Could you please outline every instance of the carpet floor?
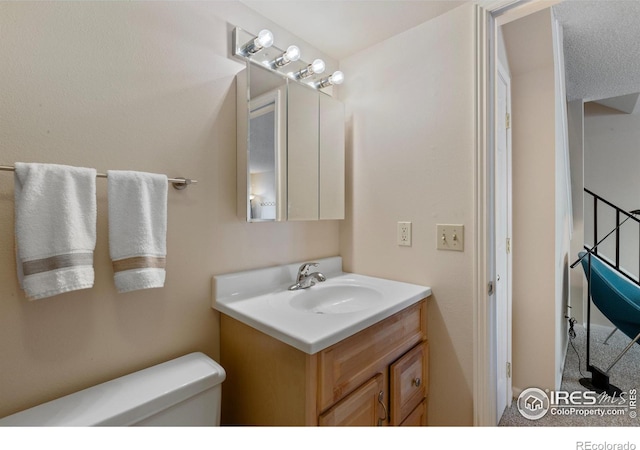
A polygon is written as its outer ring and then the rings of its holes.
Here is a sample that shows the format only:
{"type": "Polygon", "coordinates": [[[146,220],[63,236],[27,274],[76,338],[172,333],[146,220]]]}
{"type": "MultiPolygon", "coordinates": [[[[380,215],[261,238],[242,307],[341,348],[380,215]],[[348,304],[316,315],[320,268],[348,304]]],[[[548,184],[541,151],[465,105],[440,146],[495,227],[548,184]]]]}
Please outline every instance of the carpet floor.
{"type": "MultiPolygon", "coordinates": [[[[584,408],[577,408],[573,411],[565,410],[563,415],[553,414],[551,409],[541,419],[531,420],[523,416],[518,409],[516,398],[505,411],[498,425],[503,426],[557,426],[561,427],[576,426],[596,427],[601,426],[640,426],[640,418],[635,416],[640,413],[640,402],[637,403],[637,410],[631,406],[630,398],[633,391],[637,390],[638,400],[640,400],[640,345],[635,344],[613,368],[610,373],[610,383],[620,388],[626,397],[625,408],[616,408],[601,406],[586,412],[584,408]],[[613,415],[614,408],[621,415],[613,415]]],[[[579,379],[584,377],[590,378],[591,373],[586,371],[586,330],[581,325],[575,325],[576,337],[570,341],[565,362],[561,390],[571,392],[588,390],[579,383],[579,379]]],[[[591,364],[603,369],[607,368],[615,358],[632,340],[618,330],[605,345],[604,342],[612,329],[600,326],[591,325],[591,364]]]]}

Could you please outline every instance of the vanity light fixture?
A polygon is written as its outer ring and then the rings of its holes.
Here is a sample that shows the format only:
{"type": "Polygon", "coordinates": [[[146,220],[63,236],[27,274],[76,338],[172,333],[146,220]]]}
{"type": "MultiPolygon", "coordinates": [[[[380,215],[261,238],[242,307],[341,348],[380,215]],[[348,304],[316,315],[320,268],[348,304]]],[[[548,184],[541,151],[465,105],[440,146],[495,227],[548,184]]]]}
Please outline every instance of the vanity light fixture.
{"type": "Polygon", "coordinates": [[[292,62],[299,60],[301,55],[299,48],[294,45],[292,45],[287,48],[287,51],[270,63],[277,68],[282,67],[292,62]]]}
{"type": "Polygon", "coordinates": [[[265,48],[272,47],[274,40],[273,34],[268,29],[264,29],[259,32],[257,37],[246,43],[241,49],[241,53],[248,55],[252,55],[265,48]]]}
{"type": "Polygon", "coordinates": [[[266,29],[261,30],[257,36],[237,27],[233,31],[233,55],[245,60],[251,64],[257,64],[273,72],[289,77],[292,81],[296,81],[316,89],[321,89],[329,86],[343,83],[345,77],[341,71],[336,71],[332,74],[323,78],[319,75],[325,72],[326,68],[325,62],[321,59],[315,59],[311,64],[301,59],[301,52],[299,46],[291,45],[285,50],[274,45],[274,36],[272,32],[266,29]],[[272,46],[272,48],[258,55],[263,50],[272,46]],[[281,70],[286,65],[288,70],[281,70]]]}
{"type": "Polygon", "coordinates": [[[333,74],[320,80],[317,84],[317,88],[324,88],[328,86],[342,84],[344,80],[344,74],[340,71],[335,71],[333,74]]]}
{"type": "Polygon", "coordinates": [[[313,60],[313,62],[303,69],[295,73],[294,77],[298,79],[303,79],[309,77],[313,75],[322,73],[325,69],[325,65],[324,61],[320,59],[313,60]]]}

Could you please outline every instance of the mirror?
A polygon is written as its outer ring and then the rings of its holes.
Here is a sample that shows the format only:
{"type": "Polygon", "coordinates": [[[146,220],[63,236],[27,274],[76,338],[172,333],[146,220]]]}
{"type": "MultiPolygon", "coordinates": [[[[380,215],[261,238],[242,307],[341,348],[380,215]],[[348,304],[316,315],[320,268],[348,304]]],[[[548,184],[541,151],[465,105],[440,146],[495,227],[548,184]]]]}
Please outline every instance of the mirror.
{"type": "Polygon", "coordinates": [[[320,93],[319,98],[319,155],[320,165],[319,220],[335,220],[344,219],[345,215],[345,111],[343,103],[327,95],[320,93]]]}
{"type": "Polygon", "coordinates": [[[261,221],[284,220],[284,194],[286,190],[286,150],[285,146],[286,114],[286,80],[258,66],[248,66],[249,78],[248,103],[248,156],[248,174],[247,185],[249,200],[247,215],[248,221],[261,221]]]}
{"type": "Polygon", "coordinates": [[[265,100],[265,105],[261,100],[259,106],[251,101],[249,113],[249,171],[250,219],[261,220],[276,220],[276,151],[278,144],[276,131],[277,123],[276,117],[277,113],[277,99],[269,95],[265,100]]]}
{"type": "Polygon", "coordinates": [[[288,118],[287,139],[287,170],[289,187],[287,199],[288,205],[288,220],[327,220],[344,218],[344,105],[335,99],[306,85],[292,82],[288,84],[287,114],[288,118]]]}
{"type": "Polygon", "coordinates": [[[315,89],[296,83],[291,83],[288,87],[288,125],[287,132],[288,140],[287,144],[288,156],[288,180],[290,188],[288,192],[288,220],[318,220],[319,174],[319,161],[318,144],[319,128],[319,94],[315,89]]]}
{"type": "Polygon", "coordinates": [[[259,53],[260,58],[245,57],[247,68],[237,75],[237,136],[238,216],[250,222],[279,221],[333,220],[344,218],[344,107],[342,103],[312,86],[290,78],[285,74],[265,66],[264,61],[274,60],[281,51],[273,47],[259,53]]]}
{"type": "Polygon", "coordinates": [[[237,75],[237,137],[238,215],[245,220],[254,222],[286,220],[286,111],[287,79],[265,68],[247,62],[247,68],[237,75]]]}

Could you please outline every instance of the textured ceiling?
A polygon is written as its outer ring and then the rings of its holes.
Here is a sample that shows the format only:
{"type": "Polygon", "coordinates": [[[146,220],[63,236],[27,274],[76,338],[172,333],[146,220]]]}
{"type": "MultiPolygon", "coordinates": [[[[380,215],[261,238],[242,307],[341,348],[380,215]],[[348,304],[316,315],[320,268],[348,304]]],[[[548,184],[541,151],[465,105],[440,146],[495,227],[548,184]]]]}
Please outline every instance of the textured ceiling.
{"type": "MultiPolygon", "coordinates": [[[[640,92],[640,0],[566,0],[552,7],[564,29],[567,93],[570,100],[579,99],[590,101],[623,96],[640,92]]],[[[461,5],[464,1],[435,0],[258,0],[241,0],[244,4],[298,36],[328,55],[340,60],[403,31],[433,18],[461,5]]]]}
{"type": "Polygon", "coordinates": [[[563,26],[567,89],[569,100],[582,99],[590,101],[622,96],[640,92],[640,1],[634,0],[619,1],[613,0],[588,1],[584,0],[567,0],[553,7],[556,17],[563,26]]]}

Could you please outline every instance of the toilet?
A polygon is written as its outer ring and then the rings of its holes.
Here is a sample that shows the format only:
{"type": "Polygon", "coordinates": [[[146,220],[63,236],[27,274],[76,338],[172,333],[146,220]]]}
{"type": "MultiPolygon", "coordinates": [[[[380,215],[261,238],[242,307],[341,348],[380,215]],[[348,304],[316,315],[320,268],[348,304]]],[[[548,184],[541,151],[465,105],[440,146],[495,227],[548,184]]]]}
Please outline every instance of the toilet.
{"type": "Polygon", "coordinates": [[[0,426],[205,426],[220,426],[221,386],[226,376],[224,369],[217,363],[202,353],[196,352],[157,365],[86,389],[37,406],[0,419],[0,426]]]}

